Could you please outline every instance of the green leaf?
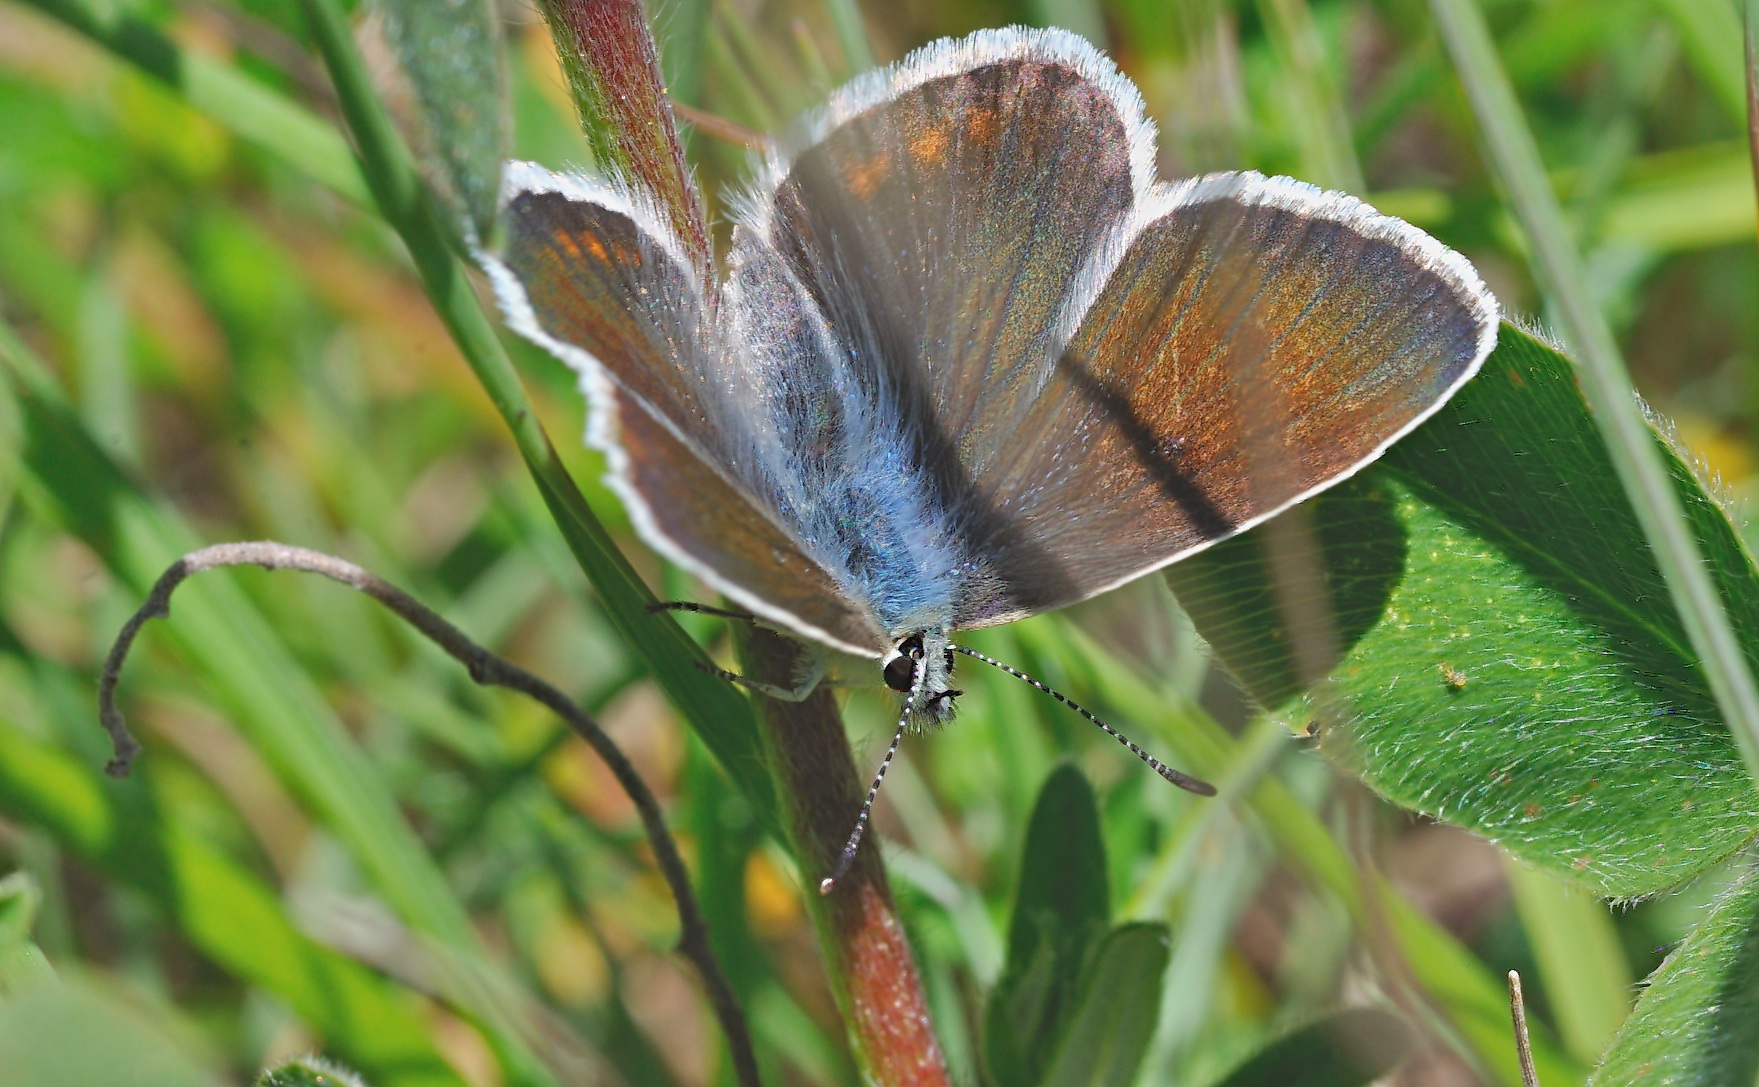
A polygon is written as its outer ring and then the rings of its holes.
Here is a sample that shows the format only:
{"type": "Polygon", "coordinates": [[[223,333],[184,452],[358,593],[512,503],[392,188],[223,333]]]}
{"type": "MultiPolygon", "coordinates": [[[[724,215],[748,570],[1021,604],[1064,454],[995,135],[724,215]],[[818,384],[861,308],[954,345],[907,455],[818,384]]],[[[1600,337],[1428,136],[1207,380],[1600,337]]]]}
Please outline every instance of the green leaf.
{"type": "Polygon", "coordinates": [[[1054,925],[1061,934],[1105,926],[1110,912],[1105,850],[1097,801],[1090,784],[1073,764],[1061,764],[1046,778],[1028,826],[1009,945],[1010,959],[1029,954],[1046,924],[1054,925]]]}
{"type": "Polygon", "coordinates": [[[0,1079],[19,1087],[218,1087],[220,1080],[201,1064],[178,1039],[181,1034],[165,1015],[148,1012],[91,983],[78,982],[38,988],[0,1005],[0,1079]]]}
{"type": "Polygon", "coordinates": [[[985,1015],[984,1056],[992,1081],[1000,1083],[1035,1083],[1049,1061],[1069,1015],[1088,951],[1108,923],[1110,906],[1104,846],[1097,803],[1090,785],[1075,766],[1064,764],[1051,773],[1041,791],[1028,828],[1004,974],[991,994],[985,1015]]]}
{"type": "Polygon", "coordinates": [[[54,980],[56,975],[32,937],[32,928],[41,899],[41,891],[28,872],[19,871],[0,878],[0,1000],[54,980]]]}
{"type": "MultiPolygon", "coordinates": [[[[1339,488],[1315,506],[1321,540],[1360,538],[1368,544],[1348,560],[1328,545],[1324,555],[1346,653],[1323,697],[1349,711],[1323,737],[1322,749],[1397,803],[1482,833],[1527,862],[1608,895],[1642,895],[1676,884],[1722,861],[1753,837],[1752,784],[1716,709],[1667,591],[1564,357],[1507,325],[1485,371],[1431,421],[1394,449],[1363,483],[1339,488]],[[1379,621],[1357,636],[1365,585],[1389,573],[1398,579],[1379,621]],[[1401,565],[1384,525],[1389,497],[1404,534],[1401,565]]],[[[1679,457],[1664,449],[1675,486],[1733,621],[1750,647],[1759,642],[1759,576],[1726,515],[1679,457]]],[[[1194,559],[1172,580],[1183,601],[1198,576],[1214,580],[1208,596],[1268,600],[1261,544],[1250,533],[1194,559]]],[[[1267,671],[1260,660],[1231,647],[1275,644],[1274,611],[1194,606],[1193,620],[1236,670],[1253,676],[1267,671]]],[[[1321,716],[1317,699],[1303,709],[1321,716]]]]}
{"type": "Polygon", "coordinates": [[[1375,1081],[1396,1067],[1409,1047],[1411,1035],[1401,1019],[1387,1012],[1368,1007],[1336,1012],[1281,1036],[1240,1065],[1222,1081],[1221,1087],[1356,1087],[1375,1081]]]}
{"type": "Polygon", "coordinates": [[[379,17],[413,108],[405,129],[431,186],[452,213],[470,226],[476,239],[491,245],[497,217],[501,171],[512,144],[508,86],[498,17],[488,0],[374,0],[372,8],[379,17]]]}
{"type": "Polygon", "coordinates": [[[1170,956],[1170,936],[1167,927],[1158,923],[1133,923],[1117,927],[1105,936],[1095,951],[1053,1060],[1039,1083],[1043,1087],[1124,1087],[1132,1081],[1152,1039],[1158,1018],[1163,978],[1170,956]]]}
{"type": "Polygon", "coordinates": [[[1759,892],[1759,870],[1748,869],[1699,925],[1651,977],[1639,1002],[1589,1082],[1591,1087],[1622,1087],[1639,1083],[1647,1087],[1719,1087],[1752,1084],[1759,1069],[1759,892]]]}

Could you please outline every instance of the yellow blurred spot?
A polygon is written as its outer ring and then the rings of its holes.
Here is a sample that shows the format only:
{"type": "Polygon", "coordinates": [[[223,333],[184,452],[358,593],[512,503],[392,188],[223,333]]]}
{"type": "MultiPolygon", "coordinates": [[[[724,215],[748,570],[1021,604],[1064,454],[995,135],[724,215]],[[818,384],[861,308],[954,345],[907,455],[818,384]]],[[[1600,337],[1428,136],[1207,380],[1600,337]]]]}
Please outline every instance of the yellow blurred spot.
{"type": "Polygon", "coordinates": [[[553,915],[537,941],[535,960],[539,979],[544,988],[558,1003],[575,1008],[595,1007],[602,1003],[608,991],[609,971],[603,952],[584,926],[564,912],[553,915]]]}
{"type": "Polygon", "coordinates": [[[755,934],[765,938],[780,938],[799,922],[800,906],[798,894],[762,851],[755,851],[749,856],[744,873],[744,892],[749,923],[755,934]]]}
{"type": "Polygon", "coordinates": [[[568,79],[563,69],[552,38],[541,21],[532,20],[519,40],[518,46],[535,85],[561,116],[571,119],[575,116],[574,106],[568,88],[568,79]]]}
{"type": "Polygon", "coordinates": [[[430,1005],[430,1035],[443,1058],[465,1081],[478,1087],[501,1087],[504,1081],[501,1075],[499,1062],[482,1037],[474,1027],[437,1005],[430,1005]]]}
{"type": "Polygon", "coordinates": [[[1673,420],[1679,443],[1685,456],[1700,460],[1710,475],[1733,483],[1751,478],[1759,469],[1759,459],[1749,443],[1731,435],[1718,423],[1696,415],[1681,415],[1673,420]]]}

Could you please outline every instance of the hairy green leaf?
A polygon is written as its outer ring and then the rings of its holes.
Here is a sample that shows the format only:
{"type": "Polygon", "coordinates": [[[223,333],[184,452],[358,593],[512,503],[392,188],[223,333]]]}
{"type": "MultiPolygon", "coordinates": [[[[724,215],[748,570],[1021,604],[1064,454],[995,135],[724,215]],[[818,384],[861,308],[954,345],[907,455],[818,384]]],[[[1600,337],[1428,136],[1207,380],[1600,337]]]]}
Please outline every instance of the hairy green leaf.
{"type": "MultiPolygon", "coordinates": [[[[1330,705],[1346,708],[1324,736],[1323,749],[1393,801],[1484,834],[1530,863],[1610,895],[1641,895],[1681,882],[1728,857],[1756,833],[1751,783],[1698,668],[1677,614],[1563,356],[1508,325],[1482,374],[1434,419],[1394,449],[1363,483],[1339,488],[1314,508],[1344,656],[1327,689],[1304,708],[1321,719],[1330,705]],[[1397,582],[1377,623],[1358,634],[1364,588],[1390,573],[1397,582]],[[1386,523],[1388,501],[1403,531],[1402,546],[1392,546],[1386,523]],[[1355,551],[1325,541],[1363,540],[1355,551]]],[[[1291,642],[1269,602],[1266,569],[1256,531],[1199,556],[1171,579],[1184,600],[1199,576],[1223,585],[1203,592],[1264,601],[1257,611],[1193,606],[1193,619],[1254,691],[1286,691],[1291,642]]],[[[1737,630],[1759,633],[1759,577],[1726,515],[1683,462],[1668,449],[1669,468],[1737,630]]]]}
{"type": "Polygon", "coordinates": [[[1646,990],[1589,1082],[1592,1087],[1717,1087],[1753,1083],[1759,1068],[1759,888],[1759,870],[1748,869],[1700,924],[1651,977],[1646,990]]]}
{"type": "Polygon", "coordinates": [[[379,18],[409,99],[405,127],[431,186],[451,212],[469,225],[477,239],[490,245],[497,220],[501,168],[511,148],[511,119],[508,108],[508,88],[498,15],[488,0],[374,0],[372,7],[379,18]]]}

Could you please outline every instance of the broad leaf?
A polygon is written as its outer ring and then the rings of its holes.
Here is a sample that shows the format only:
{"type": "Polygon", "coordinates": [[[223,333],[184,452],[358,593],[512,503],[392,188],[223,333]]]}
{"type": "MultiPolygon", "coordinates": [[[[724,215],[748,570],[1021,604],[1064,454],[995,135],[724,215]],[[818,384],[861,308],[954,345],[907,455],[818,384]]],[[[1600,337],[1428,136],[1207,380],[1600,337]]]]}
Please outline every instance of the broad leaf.
{"type": "MultiPolygon", "coordinates": [[[[1397,803],[1478,831],[1532,864],[1610,895],[1639,895],[1677,884],[1726,858],[1755,835],[1752,786],[1697,667],[1667,591],[1563,356],[1508,326],[1481,376],[1372,472],[1315,504],[1320,540],[1364,540],[1346,561],[1330,546],[1323,552],[1346,651],[1322,702],[1347,709],[1323,737],[1322,749],[1397,803]],[[1397,555],[1401,568],[1380,620],[1358,635],[1354,617],[1397,555]],[[1388,501],[1403,530],[1403,547],[1392,546],[1385,524],[1388,501]]],[[[1732,618],[1751,646],[1759,629],[1759,577],[1725,514],[1670,449],[1673,475],[1732,618]]],[[[1289,640],[1269,608],[1232,613],[1198,605],[1192,618],[1254,690],[1275,689],[1274,673],[1239,645],[1274,661],[1289,640]]],[[[1255,532],[1198,557],[1171,578],[1183,601],[1199,576],[1223,583],[1206,594],[1244,598],[1266,580],[1255,532]]],[[[1323,719],[1320,699],[1304,709],[1323,719]]]]}
{"type": "Polygon", "coordinates": [[[19,871],[0,878],[0,1000],[56,979],[54,972],[32,937],[32,928],[41,899],[41,890],[27,872],[19,871]]]}
{"type": "Polygon", "coordinates": [[[1396,1067],[1410,1045],[1410,1033],[1398,1017],[1377,1009],[1361,1008],[1342,1011],[1312,1022],[1276,1039],[1229,1074],[1220,1087],[1358,1087],[1375,1081],[1396,1067]]]}
{"type": "Polygon", "coordinates": [[[53,1087],[219,1087],[220,1082],[182,1042],[188,1026],[170,1022],[166,1012],[150,1012],[92,984],[78,981],[60,985],[39,986],[0,1005],[0,1079],[8,1084],[53,1087]]]}
{"type": "Polygon", "coordinates": [[[1051,1064],[1039,1082],[1042,1087],[1124,1087],[1131,1083],[1153,1037],[1158,1017],[1165,970],[1170,959],[1170,938],[1166,926],[1156,923],[1137,923],[1118,926],[1099,943],[1084,974],[1080,991],[1051,1064]]]}
{"type": "Polygon", "coordinates": [[[1028,828],[1005,970],[991,995],[985,1018],[984,1053],[991,1080],[1000,1083],[1035,1083],[1048,1062],[1071,1010],[1089,948],[1104,930],[1110,916],[1107,871],[1098,807],[1090,785],[1076,768],[1065,763],[1050,774],[1040,794],[1028,828]]]}
{"type": "Polygon", "coordinates": [[[1624,1023],[1602,1063],[1590,1079],[1590,1087],[1720,1087],[1752,1084],[1759,1069],[1759,871],[1748,870],[1651,978],[1632,1015],[1624,1023]]]}

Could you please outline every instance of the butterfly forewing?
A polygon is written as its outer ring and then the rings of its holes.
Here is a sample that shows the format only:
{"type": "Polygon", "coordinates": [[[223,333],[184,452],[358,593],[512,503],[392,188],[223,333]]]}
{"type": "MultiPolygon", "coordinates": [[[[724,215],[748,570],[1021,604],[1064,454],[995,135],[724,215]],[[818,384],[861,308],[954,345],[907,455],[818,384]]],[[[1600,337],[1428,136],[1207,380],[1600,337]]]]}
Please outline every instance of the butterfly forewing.
{"type": "Polygon", "coordinates": [[[1073,602],[1121,583],[1253,524],[1352,473],[1435,410],[1480,364],[1494,341],[1496,307],[1465,262],[1402,223],[1375,215],[1360,202],[1282,179],[1242,175],[1205,179],[1157,194],[1143,223],[1078,326],[1004,468],[983,478],[996,504],[1011,509],[1031,547],[1015,556],[999,550],[997,567],[1010,575],[1004,598],[961,610],[959,625],[981,625],[1073,602]]]}
{"type": "Polygon", "coordinates": [[[594,407],[589,439],[609,455],[612,483],[648,542],[758,614],[848,651],[877,656],[888,644],[868,613],[824,567],[749,470],[762,429],[750,409],[751,390],[763,385],[748,370],[763,359],[728,345],[679,247],[639,197],[606,183],[517,164],[509,171],[506,246],[499,259],[484,256],[511,325],[579,370],[594,407]]]}
{"type": "Polygon", "coordinates": [[[921,52],[883,83],[856,86],[835,100],[817,136],[774,171],[758,225],[808,288],[881,409],[898,413],[924,471],[948,469],[961,460],[979,465],[1000,436],[985,430],[1028,402],[1046,360],[1054,321],[1091,250],[1124,219],[1137,184],[1132,157],[1143,126],[1134,92],[1090,48],[1066,49],[1068,39],[995,33],[921,52]]]}

